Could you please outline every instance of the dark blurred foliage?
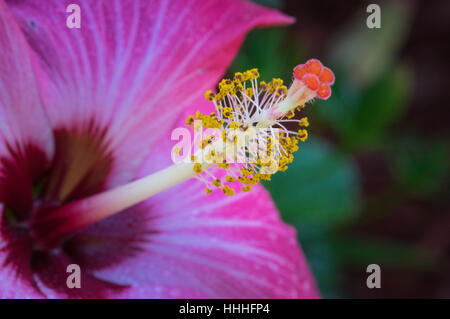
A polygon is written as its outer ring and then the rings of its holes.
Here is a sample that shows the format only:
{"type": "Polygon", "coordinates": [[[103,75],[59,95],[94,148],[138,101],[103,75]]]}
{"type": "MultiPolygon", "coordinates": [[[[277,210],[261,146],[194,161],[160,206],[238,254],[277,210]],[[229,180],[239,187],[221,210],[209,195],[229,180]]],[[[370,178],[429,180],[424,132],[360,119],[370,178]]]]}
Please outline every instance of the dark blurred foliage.
{"type": "Polygon", "coordinates": [[[255,30],[249,35],[230,72],[258,67],[264,80],[279,76],[289,83],[293,66],[315,56],[334,70],[337,78],[332,97],[327,101],[309,105],[306,112],[311,122],[309,129],[311,138],[298,150],[293,166],[285,173],[279,173],[266,186],[271,192],[285,220],[297,228],[300,240],[324,297],[388,298],[413,297],[450,298],[450,275],[449,130],[450,0],[392,1],[259,0],[262,4],[277,8],[297,19],[296,24],[288,27],[255,30]],[[371,2],[381,6],[381,29],[367,29],[366,24],[366,7],[371,2]],[[372,263],[381,265],[381,289],[368,289],[366,285],[366,266],[372,263]]]}

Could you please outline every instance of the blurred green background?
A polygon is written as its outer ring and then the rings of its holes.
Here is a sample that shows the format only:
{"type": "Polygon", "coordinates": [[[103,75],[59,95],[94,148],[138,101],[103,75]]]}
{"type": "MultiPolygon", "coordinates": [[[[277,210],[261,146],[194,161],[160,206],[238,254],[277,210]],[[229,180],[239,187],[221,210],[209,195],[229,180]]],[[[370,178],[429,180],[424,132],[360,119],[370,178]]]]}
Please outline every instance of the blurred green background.
{"type": "Polygon", "coordinates": [[[381,8],[381,29],[369,29],[366,25],[368,2],[359,0],[337,1],[258,0],[261,4],[279,9],[298,20],[293,26],[255,30],[249,34],[240,53],[230,69],[230,73],[258,66],[263,80],[279,77],[290,83],[293,66],[315,56],[334,70],[337,79],[330,100],[309,105],[305,111],[311,122],[309,129],[310,137],[296,154],[296,159],[288,171],[277,175],[267,185],[285,221],[297,227],[300,241],[316,278],[323,297],[348,298],[372,298],[421,297],[450,298],[450,272],[449,137],[448,84],[450,24],[450,1],[375,1],[381,8]],[[381,289],[368,289],[366,285],[366,266],[373,263],[381,266],[381,289]]]}

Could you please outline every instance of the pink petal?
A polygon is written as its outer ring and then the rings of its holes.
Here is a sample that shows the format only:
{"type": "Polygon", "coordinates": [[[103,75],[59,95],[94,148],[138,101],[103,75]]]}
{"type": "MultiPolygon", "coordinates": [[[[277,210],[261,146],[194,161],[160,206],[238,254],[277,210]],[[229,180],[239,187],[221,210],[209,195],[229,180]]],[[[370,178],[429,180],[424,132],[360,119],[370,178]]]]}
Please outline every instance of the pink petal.
{"type": "Polygon", "coordinates": [[[107,140],[114,153],[115,163],[108,185],[113,185],[131,179],[153,143],[160,138],[166,138],[169,128],[183,108],[215,83],[233,58],[247,31],[256,26],[290,23],[291,19],[275,11],[260,7],[249,2],[213,0],[206,3],[202,0],[156,1],[145,0],[125,1],[78,1],[81,8],[81,29],[70,29],[66,27],[66,7],[71,1],[50,0],[13,2],[11,6],[33,48],[39,56],[42,66],[53,82],[54,93],[45,105],[53,129],[67,128],[71,130],[75,127],[82,130],[93,122],[101,128],[107,128],[107,140]]]}
{"type": "Polygon", "coordinates": [[[17,146],[14,144],[33,144],[41,147],[49,155],[52,150],[51,135],[47,121],[43,112],[37,81],[41,81],[36,76],[36,66],[34,57],[16,23],[4,1],[0,0],[0,57],[0,156],[7,154],[6,145],[17,146]]]}
{"type": "Polygon", "coordinates": [[[35,60],[19,28],[4,1],[0,0],[0,149],[0,202],[6,202],[19,213],[23,213],[31,207],[32,198],[31,189],[31,182],[45,167],[53,151],[53,142],[49,125],[43,111],[37,82],[42,80],[37,78],[35,60]]]}
{"type": "MultiPolygon", "coordinates": [[[[101,231],[103,237],[107,228],[105,242],[109,236],[118,238],[127,237],[121,229],[125,219],[128,232],[128,242],[132,237],[136,248],[122,259],[108,264],[113,252],[103,247],[78,246],[80,250],[78,257],[83,256],[85,261],[89,259],[86,268],[94,268],[96,263],[104,266],[92,272],[98,277],[110,282],[129,286],[136,296],[141,289],[148,290],[148,287],[178,286],[187,292],[180,298],[193,298],[189,291],[197,291],[210,298],[314,298],[318,296],[314,281],[297,243],[295,231],[280,220],[278,213],[266,191],[261,187],[256,187],[251,193],[242,193],[233,197],[226,197],[219,193],[212,194],[207,199],[201,184],[195,181],[190,181],[151,199],[139,207],[110,218],[108,222],[94,226],[90,230],[79,235],[79,240],[101,231]],[[142,227],[147,228],[146,232],[142,232],[142,227]],[[138,230],[132,233],[136,225],[138,230]],[[97,253],[103,250],[103,255],[97,253]]],[[[161,297],[170,298],[170,289],[163,294],[140,295],[140,297],[150,298],[161,297]]],[[[126,246],[114,245],[121,252],[126,246]]]]}

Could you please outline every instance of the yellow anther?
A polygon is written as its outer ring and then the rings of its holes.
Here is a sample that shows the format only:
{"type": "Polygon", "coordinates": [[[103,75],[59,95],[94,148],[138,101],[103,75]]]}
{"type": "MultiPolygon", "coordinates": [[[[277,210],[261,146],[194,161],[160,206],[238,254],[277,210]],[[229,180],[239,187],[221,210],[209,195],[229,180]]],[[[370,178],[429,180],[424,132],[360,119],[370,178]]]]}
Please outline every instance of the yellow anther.
{"type": "Polygon", "coordinates": [[[215,96],[215,95],[211,90],[207,90],[209,91],[206,91],[205,96],[206,100],[210,101],[214,101],[213,100],[215,96]]]}
{"type": "Polygon", "coordinates": [[[296,111],[292,110],[291,111],[290,110],[286,116],[289,120],[290,119],[294,117],[295,116],[295,112],[296,111]]]}
{"type": "Polygon", "coordinates": [[[244,77],[243,73],[239,72],[238,72],[234,74],[234,80],[237,82],[242,82],[244,78],[244,77]]]}
{"type": "Polygon", "coordinates": [[[218,102],[225,96],[220,92],[218,93],[214,96],[214,100],[217,102],[218,102]]]}
{"type": "Polygon", "coordinates": [[[186,118],[186,123],[188,126],[192,126],[194,123],[194,117],[191,115],[186,118]]]}
{"type": "Polygon", "coordinates": [[[219,93],[223,96],[225,96],[233,90],[234,90],[234,82],[229,79],[223,79],[219,84],[219,88],[220,92],[219,93]]]}
{"type": "Polygon", "coordinates": [[[279,87],[277,91],[277,96],[286,95],[287,95],[288,90],[286,86],[283,85],[279,87]]]}
{"type": "Polygon", "coordinates": [[[266,91],[268,87],[267,83],[265,81],[261,81],[259,84],[259,88],[263,91],[266,91]]]}
{"type": "Polygon", "coordinates": [[[249,70],[244,73],[244,79],[247,80],[252,81],[258,78],[259,77],[259,73],[257,69],[255,68],[250,70],[249,70]]]}
{"type": "Polygon", "coordinates": [[[250,80],[252,74],[248,71],[244,71],[246,72],[243,72],[243,78],[242,82],[244,82],[250,80]]]}
{"type": "Polygon", "coordinates": [[[270,92],[272,92],[272,93],[278,90],[278,88],[282,86],[283,84],[283,80],[279,78],[276,78],[272,79],[271,83],[269,83],[270,88],[270,92]]]}
{"type": "Polygon", "coordinates": [[[305,109],[305,104],[303,104],[299,106],[295,109],[298,111],[301,111],[304,107],[305,109]]]}
{"type": "Polygon", "coordinates": [[[222,139],[223,143],[226,143],[227,139],[227,135],[226,130],[223,130],[222,135],[222,139]]]}
{"type": "Polygon", "coordinates": [[[234,189],[233,189],[227,185],[223,187],[222,190],[224,194],[230,196],[235,194],[235,193],[234,189]]]}
{"type": "Polygon", "coordinates": [[[308,138],[308,134],[307,130],[302,129],[298,131],[298,135],[297,138],[303,142],[308,138]]]}
{"type": "Polygon", "coordinates": [[[235,85],[235,89],[236,93],[238,92],[242,92],[244,90],[244,86],[240,83],[239,83],[235,85]]]}
{"type": "Polygon", "coordinates": [[[307,117],[303,117],[300,121],[299,124],[300,126],[307,127],[309,126],[309,122],[307,117]]]}
{"type": "Polygon", "coordinates": [[[246,185],[253,184],[253,180],[250,178],[249,178],[242,176],[243,177],[238,177],[238,181],[241,182],[241,183],[246,185]]]}
{"type": "Polygon", "coordinates": [[[226,118],[230,118],[232,117],[232,113],[233,109],[230,107],[225,107],[223,110],[223,114],[226,118]]]}
{"type": "Polygon", "coordinates": [[[235,178],[231,176],[226,176],[225,179],[227,182],[234,182],[235,180],[235,178]]]}
{"type": "Polygon", "coordinates": [[[241,169],[242,174],[245,175],[249,175],[253,174],[253,171],[245,168],[243,166],[241,169]]]}
{"type": "Polygon", "coordinates": [[[213,191],[209,188],[206,188],[205,191],[206,194],[211,194],[212,192],[213,191]]]}
{"type": "Polygon", "coordinates": [[[247,192],[251,191],[251,186],[249,185],[245,185],[247,186],[242,187],[242,191],[245,192],[247,192]]]}
{"type": "Polygon", "coordinates": [[[230,164],[226,163],[220,163],[219,162],[218,167],[225,169],[229,169],[230,168],[230,164]]]}
{"type": "Polygon", "coordinates": [[[202,172],[202,167],[200,163],[195,163],[193,169],[193,171],[197,174],[203,173],[202,172]]]}
{"type": "Polygon", "coordinates": [[[254,68],[249,71],[253,74],[253,78],[255,79],[258,79],[260,75],[259,76],[259,72],[257,68],[254,68]]]}
{"type": "Polygon", "coordinates": [[[216,179],[213,181],[213,185],[217,187],[220,187],[221,185],[222,184],[220,179],[216,179]]]}
{"type": "Polygon", "coordinates": [[[205,143],[209,145],[210,144],[213,142],[214,138],[214,136],[210,136],[205,138],[205,143]]]}

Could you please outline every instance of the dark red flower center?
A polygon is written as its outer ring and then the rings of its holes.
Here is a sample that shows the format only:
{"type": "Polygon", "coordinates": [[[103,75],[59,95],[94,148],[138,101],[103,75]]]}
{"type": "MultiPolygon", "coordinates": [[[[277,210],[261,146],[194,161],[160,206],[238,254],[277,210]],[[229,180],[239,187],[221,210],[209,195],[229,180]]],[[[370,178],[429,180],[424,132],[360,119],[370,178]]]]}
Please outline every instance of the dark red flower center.
{"type": "Polygon", "coordinates": [[[10,157],[1,159],[3,171],[0,178],[0,200],[6,207],[9,226],[25,226],[32,216],[61,206],[69,202],[94,194],[103,190],[105,181],[111,169],[113,159],[105,141],[105,130],[98,129],[93,125],[89,125],[87,129],[82,130],[75,128],[71,130],[63,129],[54,130],[54,155],[50,161],[44,152],[38,147],[34,145],[9,145],[10,157]]]}
{"type": "MultiPolygon", "coordinates": [[[[77,128],[54,130],[54,156],[49,160],[43,150],[35,145],[8,145],[9,156],[0,158],[2,172],[0,172],[0,202],[3,206],[3,216],[0,222],[0,238],[7,244],[0,247],[8,256],[5,263],[14,265],[19,276],[25,276],[29,273],[38,273],[42,276],[54,276],[53,272],[59,272],[63,276],[60,281],[64,280],[66,263],[83,263],[101,269],[97,259],[87,260],[86,255],[79,245],[105,247],[102,257],[110,258],[110,262],[117,261],[117,256],[107,256],[109,247],[115,245],[114,240],[107,242],[99,236],[95,238],[91,235],[75,236],[53,243],[42,243],[34,234],[38,230],[41,234],[59,225],[31,222],[46,212],[59,208],[72,201],[92,195],[105,189],[105,183],[113,164],[113,157],[105,140],[106,132],[92,124],[82,130],[77,128]],[[56,248],[61,258],[52,258],[52,252],[56,248]],[[44,227],[44,229],[36,229],[36,227],[44,227]]],[[[89,280],[91,288],[101,282],[100,286],[115,287],[113,285],[96,280],[89,280]]],[[[54,284],[66,289],[64,281],[54,284]]],[[[99,290],[95,289],[92,296],[98,296],[99,290]]],[[[129,244],[123,241],[122,245],[129,244]]],[[[117,245],[115,249],[121,249],[117,245]]]]}

